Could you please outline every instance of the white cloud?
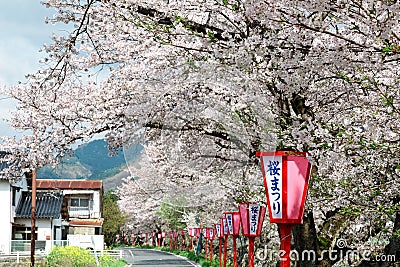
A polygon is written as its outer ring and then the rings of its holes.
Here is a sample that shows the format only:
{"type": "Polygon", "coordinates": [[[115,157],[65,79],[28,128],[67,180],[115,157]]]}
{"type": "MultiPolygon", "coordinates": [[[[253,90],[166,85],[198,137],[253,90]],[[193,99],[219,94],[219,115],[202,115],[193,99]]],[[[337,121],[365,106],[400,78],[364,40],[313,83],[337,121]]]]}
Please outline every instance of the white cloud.
{"type": "MultiPolygon", "coordinates": [[[[5,1],[1,1],[0,16],[0,85],[5,85],[10,86],[20,81],[24,82],[26,74],[35,72],[40,66],[38,62],[41,56],[38,51],[42,47],[43,43],[49,43],[50,36],[55,29],[54,26],[44,23],[46,16],[52,16],[53,11],[46,8],[40,4],[40,0],[21,0],[5,1]]],[[[16,100],[4,99],[4,96],[0,96],[0,135],[19,135],[4,122],[4,118],[9,118],[12,110],[15,110],[16,100]]]]}

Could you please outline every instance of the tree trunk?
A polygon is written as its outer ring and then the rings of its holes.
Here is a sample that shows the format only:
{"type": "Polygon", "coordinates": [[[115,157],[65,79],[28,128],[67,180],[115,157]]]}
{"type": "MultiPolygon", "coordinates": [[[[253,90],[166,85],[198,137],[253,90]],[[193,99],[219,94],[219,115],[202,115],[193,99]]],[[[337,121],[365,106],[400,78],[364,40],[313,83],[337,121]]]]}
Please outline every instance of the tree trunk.
{"type": "MultiPolygon", "coordinates": [[[[400,262],[400,214],[398,211],[396,214],[395,221],[393,229],[393,233],[390,242],[385,248],[385,252],[386,256],[393,255],[395,255],[396,262],[400,262]]],[[[392,262],[386,262],[381,265],[382,266],[392,266],[390,265],[394,263],[392,262]]]]}
{"type": "Polygon", "coordinates": [[[316,265],[318,247],[317,240],[317,235],[312,211],[311,211],[304,215],[304,220],[302,225],[295,225],[293,228],[293,237],[294,245],[292,245],[292,249],[296,250],[299,256],[299,260],[297,262],[296,266],[301,267],[312,267],[316,265]],[[302,253],[305,251],[311,251],[315,252],[315,258],[313,255],[306,253],[302,253]]]}

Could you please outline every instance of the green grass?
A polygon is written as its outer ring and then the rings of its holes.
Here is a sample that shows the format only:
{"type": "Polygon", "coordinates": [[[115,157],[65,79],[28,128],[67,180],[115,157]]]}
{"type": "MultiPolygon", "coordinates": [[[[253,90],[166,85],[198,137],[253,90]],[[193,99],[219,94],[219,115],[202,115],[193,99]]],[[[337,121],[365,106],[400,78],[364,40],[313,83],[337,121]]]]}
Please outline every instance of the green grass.
{"type": "Polygon", "coordinates": [[[165,247],[160,249],[162,251],[170,252],[171,253],[182,256],[192,261],[197,263],[202,267],[218,267],[221,265],[220,264],[218,260],[213,260],[212,265],[211,262],[208,260],[206,260],[203,254],[197,255],[196,254],[194,251],[186,251],[176,250],[172,250],[168,248],[165,247]]]}

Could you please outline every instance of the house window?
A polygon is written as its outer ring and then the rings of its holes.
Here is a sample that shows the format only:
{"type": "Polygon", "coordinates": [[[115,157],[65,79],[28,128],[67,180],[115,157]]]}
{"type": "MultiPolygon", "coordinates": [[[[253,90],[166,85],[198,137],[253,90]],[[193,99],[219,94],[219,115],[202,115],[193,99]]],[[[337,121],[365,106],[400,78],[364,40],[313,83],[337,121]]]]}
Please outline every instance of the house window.
{"type": "Polygon", "coordinates": [[[90,217],[90,211],[92,203],[87,196],[83,196],[85,197],[71,197],[70,201],[70,205],[68,209],[69,213],[69,217],[84,217],[86,218],[90,217]]]}
{"type": "Polygon", "coordinates": [[[89,206],[89,199],[87,198],[71,198],[71,207],[84,207],[88,208],[89,206]]]}
{"type": "MultiPolygon", "coordinates": [[[[13,227],[13,240],[31,240],[31,227],[13,227]]],[[[35,239],[37,239],[37,230],[38,228],[36,226],[35,231],[35,239]]]]}

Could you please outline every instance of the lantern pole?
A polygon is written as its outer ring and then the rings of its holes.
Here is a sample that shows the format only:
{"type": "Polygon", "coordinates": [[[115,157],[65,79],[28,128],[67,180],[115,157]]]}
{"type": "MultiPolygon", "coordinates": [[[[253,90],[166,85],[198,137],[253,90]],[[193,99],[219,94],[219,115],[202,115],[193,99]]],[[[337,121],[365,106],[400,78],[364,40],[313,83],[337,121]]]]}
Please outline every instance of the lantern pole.
{"type": "Polygon", "coordinates": [[[223,238],[221,237],[219,237],[219,255],[220,267],[222,267],[222,242],[223,238]]]}
{"type": "Polygon", "coordinates": [[[281,251],[285,251],[285,253],[280,259],[280,267],[290,267],[290,260],[291,240],[292,228],[293,224],[278,224],[279,234],[281,242],[280,249],[281,251]]]}
{"type": "Polygon", "coordinates": [[[224,238],[224,267],[226,267],[227,263],[227,253],[228,239],[228,235],[225,235],[224,238]]]}
{"type": "Polygon", "coordinates": [[[209,239],[205,238],[205,260],[209,259],[208,258],[208,240],[209,239]]]}
{"type": "Polygon", "coordinates": [[[210,264],[212,265],[213,258],[212,249],[212,240],[210,240],[210,264]]]}
{"type": "Polygon", "coordinates": [[[249,267],[254,267],[254,243],[255,237],[251,237],[253,236],[249,237],[248,238],[249,242],[248,255],[248,261],[249,267]]]}
{"type": "Polygon", "coordinates": [[[237,247],[236,240],[237,236],[235,235],[232,236],[233,240],[233,253],[234,253],[233,255],[234,267],[238,267],[237,258],[237,247]]]}

